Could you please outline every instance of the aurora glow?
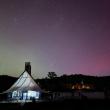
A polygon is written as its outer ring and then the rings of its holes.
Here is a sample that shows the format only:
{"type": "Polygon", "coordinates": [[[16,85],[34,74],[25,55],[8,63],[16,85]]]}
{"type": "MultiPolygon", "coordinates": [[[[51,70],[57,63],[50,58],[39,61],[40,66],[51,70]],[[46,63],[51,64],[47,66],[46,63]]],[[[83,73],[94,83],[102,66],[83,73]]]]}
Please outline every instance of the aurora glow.
{"type": "Polygon", "coordinates": [[[49,71],[55,71],[58,75],[67,74],[72,74],[76,73],[94,75],[110,75],[110,12],[110,5],[109,7],[110,1],[108,0],[0,0],[0,74],[6,74],[14,76],[19,76],[24,69],[24,61],[31,61],[32,68],[32,72],[35,77],[45,77],[49,71]]]}

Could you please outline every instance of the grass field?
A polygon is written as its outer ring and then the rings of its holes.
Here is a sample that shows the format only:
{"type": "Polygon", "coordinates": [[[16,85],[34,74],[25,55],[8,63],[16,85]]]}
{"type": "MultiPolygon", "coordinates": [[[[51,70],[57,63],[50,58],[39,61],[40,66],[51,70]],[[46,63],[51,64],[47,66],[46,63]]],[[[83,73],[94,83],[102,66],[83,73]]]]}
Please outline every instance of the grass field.
{"type": "Polygon", "coordinates": [[[79,110],[77,109],[82,110],[82,109],[87,110],[110,110],[110,100],[66,100],[62,101],[59,101],[49,102],[31,103],[23,103],[25,104],[21,103],[23,104],[19,103],[0,103],[0,110],[79,110]]]}

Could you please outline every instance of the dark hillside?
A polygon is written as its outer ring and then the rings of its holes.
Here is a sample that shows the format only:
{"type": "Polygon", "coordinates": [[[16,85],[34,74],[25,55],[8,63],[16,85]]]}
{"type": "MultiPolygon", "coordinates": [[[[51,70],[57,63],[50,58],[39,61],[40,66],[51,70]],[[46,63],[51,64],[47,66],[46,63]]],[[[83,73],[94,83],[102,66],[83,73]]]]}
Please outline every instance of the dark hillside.
{"type": "Polygon", "coordinates": [[[8,89],[9,87],[10,89],[10,87],[17,79],[17,78],[5,75],[1,75],[0,78],[0,92],[2,92],[8,89]]]}
{"type": "MultiPolygon", "coordinates": [[[[72,85],[77,83],[81,83],[83,80],[83,83],[87,84],[91,84],[93,85],[95,90],[100,90],[109,89],[110,91],[110,86],[109,84],[110,80],[110,76],[98,77],[93,76],[77,75],[64,75],[62,76],[53,78],[53,79],[46,78],[42,79],[38,79],[34,80],[39,84],[39,86],[42,88],[46,90],[55,91],[67,90],[71,90],[72,85]]],[[[2,92],[6,90],[12,86],[10,85],[14,85],[12,84],[18,79],[15,77],[13,77],[5,75],[1,75],[0,78],[0,92],[2,92]]]]}

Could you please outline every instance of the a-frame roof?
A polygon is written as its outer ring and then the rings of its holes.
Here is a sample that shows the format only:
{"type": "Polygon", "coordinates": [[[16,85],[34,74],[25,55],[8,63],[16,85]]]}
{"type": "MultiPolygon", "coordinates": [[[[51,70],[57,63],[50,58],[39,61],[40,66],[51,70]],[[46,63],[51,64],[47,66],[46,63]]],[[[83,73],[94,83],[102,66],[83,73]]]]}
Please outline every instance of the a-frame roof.
{"type": "Polygon", "coordinates": [[[41,89],[34,80],[28,73],[27,71],[24,71],[20,76],[18,80],[6,91],[5,92],[5,93],[15,91],[25,91],[30,90],[39,91],[43,91],[41,89]]]}

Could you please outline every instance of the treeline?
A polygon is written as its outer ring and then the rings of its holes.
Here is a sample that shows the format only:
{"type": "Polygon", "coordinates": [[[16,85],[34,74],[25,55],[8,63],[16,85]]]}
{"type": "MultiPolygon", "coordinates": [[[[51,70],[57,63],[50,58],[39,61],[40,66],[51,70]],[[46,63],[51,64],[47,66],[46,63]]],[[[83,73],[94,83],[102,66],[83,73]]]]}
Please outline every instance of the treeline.
{"type": "MultiPolygon", "coordinates": [[[[78,74],[74,75],[68,75],[56,76],[58,75],[54,72],[50,72],[48,73],[46,78],[38,79],[35,80],[40,87],[45,90],[50,91],[61,91],[72,90],[72,86],[76,84],[80,84],[83,81],[84,84],[89,84],[93,85],[94,88],[92,89],[97,90],[102,90],[109,89],[110,91],[110,86],[109,84],[110,80],[110,76],[99,77],[93,76],[87,76],[79,74],[78,76],[78,74]]],[[[2,92],[10,88],[18,78],[4,75],[1,75],[0,78],[0,92],[2,92]]]]}
{"type": "Polygon", "coordinates": [[[0,78],[0,92],[3,92],[7,90],[7,88],[8,90],[10,86],[11,87],[17,79],[16,77],[13,77],[5,75],[1,75],[0,78]]]}
{"type": "MultiPolygon", "coordinates": [[[[94,86],[93,87],[92,89],[101,91],[107,89],[109,89],[110,91],[110,86],[109,84],[110,80],[110,76],[97,77],[95,76],[89,76],[78,74],[80,75],[76,74],[74,75],[63,75],[59,77],[56,76],[58,75],[53,75],[56,77],[49,77],[42,79],[37,79],[36,81],[43,89],[56,91],[59,90],[59,91],[64,90],[71,90],[73,85],[77,84],[81,84],[83,80],[84,85],[85,84],[89,84],[94,86]]],[[[51,74],[53,74],[52,72],[51,74]]]]}

